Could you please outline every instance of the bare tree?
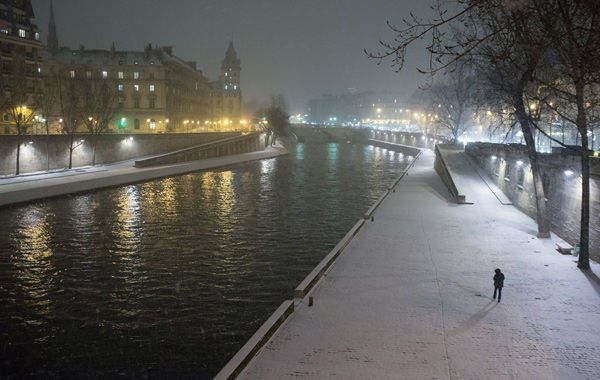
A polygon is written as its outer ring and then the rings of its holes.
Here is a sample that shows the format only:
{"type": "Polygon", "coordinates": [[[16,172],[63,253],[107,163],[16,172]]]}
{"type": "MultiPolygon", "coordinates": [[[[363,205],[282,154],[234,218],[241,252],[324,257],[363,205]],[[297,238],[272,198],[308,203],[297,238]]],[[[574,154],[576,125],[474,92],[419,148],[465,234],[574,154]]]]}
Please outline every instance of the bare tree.
{"type": "MultiPolygon", "coordinates": [[[[390,25],[398,37],[391,43],[381,42],[383,52],[368,55],[380,61],[391,56],[393,65],[402,69],[407,47],[420,38],[429,37],[431,41],[427,48],[431,57],[429,68],[420,71],[430,74],[454,65],[459,60],[469,58],[484,76],[494,93],[511,105],[511,111],[519,122],[528,151],[536,193],[539,236],[549,236],[549,222],[545,210],[544,191],[539,170],[534,134],[546,134],[538,124],[542,110],[528,103],[533,99],[535,105],[543,104],[558,114],[562,120],[575,126],[581,143],[582,199],[579,267],[586,270],[589,266],[589,134],[594,132],[589,119],[597,113],[598,87],[600,80],[600,8],[595,0],[456,0],[448,2],[437,1],[438,18],[424,21],[412,15],[403,29],[390,25]],[[544,95],[547,91],[553,94],[553,101],[544,95]]],[[[560,144],[565,144],[557,140],[545,135],[560,144]]]]}
{"type": "Polygon", "coordinates": [[[471,112],[473,103],[472,92],[475,85],[475,80],[470,74],[469,76],[467,67],[461,65],[454,70],[449,72],[441,78],[436,79],[433,83],[426,91],[430,93],[430,98],[432,102],[431,107],[438,115],[436,122],[441,127],[450,131],[453,141],[457,142],[459,137],[463,134],[468,127],[467,121],[471,112]]]}
{"type": "Polygon", "coordinates": [[[269,105],[263,110],[263,114],[268,123],[267,126],[273,136],[271,140],[271,144],[272,146],[276,139],[288,135],[287,129],[289,126],[289,115],[287,105],[282,95],[272,96],[269,105]]]}
{"type": "Polygon", "coordinates": [[[119,94],[115,83],[101,77],[100,73],[94,77],[81,80],[82,90],[82,104],[80,118],[83,122],[91,135],[93,152],[92,161],[92,165],[96,165],[96,152],[98,136],[106,132],[109,128],[111,122],[119,111],[119,94]]]}
{"type": "Polygon", "coordinates": [[[69,151],[69,161],[68,168],[72,170],[72,166],[73,151],[83,143],[82,141],[76,141],[76,136],[78,129],[82,124],[81,116],[82,114],[82,107],[83,87],[81,82],[82,78],[72,77],[61,71],[58,71],[56,76],[58,109],[61,116],[60,122],[61,126],[61,132],[69,136],[69,141],[68,145],[69,151]]]}
{"type": "Polygon", "coordinates": [[[597,62],[600,58],[600,8],[595,0],[552,0],[543,2],[539,1],[538,12],[543,23],[543,30],[552,38],[552,51],[556,64],[544,71],[545,76],[540,79],[541,84],[549,89],[553,97],[558,100],[557,104],[542,100],[565,120],[576,127],[581,143],[580,147],[582,188],[581,211],[579,269],[589,269],[589,231],[590,161],[589,137],[593,132],[593,122],[600,104],[600,95],[598,86],[600,82],[600,66],[597,62]],[[560,110],[558,104],[564,106],[560,110]]]}
{"type": "Polygon", "coordinates": [[[47,170],[50,171],[50,148],[49,144],[50,136],[50,130],[49,119],[52,114],[56,111],[58,90],[57,86],[56,73],[51,69],[49,68],[44,71],[41,77],[42,81],[42,87],[35,95],[40,115],[40,121],[44,124],[46,136],[46,152],[47,170]]]}
{"type": "Polygon", "coordinates": [[[536,16],[536,8],[532,1],[519,2],[498,0],[462,0],[444,1],[438,0],[435,7],[436,17],[431,20],[424,20],[412,14],[410,19],[404,20],[404,27],[398,27],[388,23],[391,29],[397,35],[392,43],[380,41],[383,51],[376,53],[367,53],[370,57],[380,61],[387,58],[392,58],[392,65],[399,71],[404,65],[407,48],[416,41],[425,38],[431,39],[427,49],[430,54],[429,67],[419,69],[423,73],[432,75],[448,69],[455,69],[458,63],[470,65],[479,72],[484,74],[489,86],[503,99],[503,103],[511,104],[512,110],[519,122],[528,151],[534,182],[536,197],[538,232],[538,237],[550,237],[550,222],[546,209],[546,205],[533,134],[533,129],[524,98],[525,93],[534,81],[534,74],[538,63],[548,48],[548,39],[541,29],[536,16]]]}
{"type": "Polygon", "coordinates": [[[39,86],[39,81],[31,67],[25,64],[25,58],[16,53],[10,65],[10,73],[5,80],[4,87],[4,92],[2,102],[4,112],[8,117],[11,128],[18,137],[16,141],[16,161],[15,174],[20,175],[20,159],[21,147],[23,140],[23,136],[29,133],[30,129],[37,120],[36,118],[37,107],[35,93],[39,86]]]}

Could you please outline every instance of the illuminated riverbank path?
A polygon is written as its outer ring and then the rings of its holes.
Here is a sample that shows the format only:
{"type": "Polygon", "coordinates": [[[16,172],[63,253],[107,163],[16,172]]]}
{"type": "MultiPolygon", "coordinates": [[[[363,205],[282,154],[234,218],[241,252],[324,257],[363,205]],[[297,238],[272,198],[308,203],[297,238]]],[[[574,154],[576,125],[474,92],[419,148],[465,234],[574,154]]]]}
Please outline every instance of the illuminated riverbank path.
{"type": "Polygon", "coordinates": [[[282,155],[288,154],[287,150],[281,146],[273,146],[261,151],[252,152],[205,159],[181,163],[141,168],[135,168],[135,160],[124,161],[112,164],[92,166],[48,173],[39,173],[27,175],[0,177],[0,206],[3,206],[53,197],[95,190],[103,188],[138,183],[161,178],[179,175],[251,161],[273,158],[282,155]]]}
{"type": "Polygon", "coordinates": [[[425,152],[374,214],[374,220],[367,222],[308,296],[295,300],[295,310],[238,377],[246,379],[600,379],[600,302],[599,265],[592,262],[592,270],[586,273],[577,269],[574,257],[559,254],[554,247],[561,239],[537,240],[535,222],[511,205],[502,205],[482,181],[459,180],[468,187],[462,189],[472,204],[458,205],[452,199],[433,168],[433,152],[425,152]],[[492,300],[494,270],[501,267],[506,277],[502,303],[492,300]],[[308,303],[310,295],[315,300],[311,307],[308,303]]]}

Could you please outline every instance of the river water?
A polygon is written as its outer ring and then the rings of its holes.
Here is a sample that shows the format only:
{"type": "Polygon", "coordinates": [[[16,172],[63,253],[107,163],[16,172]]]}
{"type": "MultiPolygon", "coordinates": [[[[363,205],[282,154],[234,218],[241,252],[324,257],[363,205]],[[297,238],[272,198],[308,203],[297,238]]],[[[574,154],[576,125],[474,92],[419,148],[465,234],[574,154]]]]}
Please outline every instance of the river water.
{"type": "Polygon", "coordinates": [[[357,144],[301,143],[287,156],[79,195],[48,200],[0,210],[0,378],[163,378],[212,378],[281,303],[292,296],[293,289],[337,243],[413,159],[399,153],[357,144]]]}

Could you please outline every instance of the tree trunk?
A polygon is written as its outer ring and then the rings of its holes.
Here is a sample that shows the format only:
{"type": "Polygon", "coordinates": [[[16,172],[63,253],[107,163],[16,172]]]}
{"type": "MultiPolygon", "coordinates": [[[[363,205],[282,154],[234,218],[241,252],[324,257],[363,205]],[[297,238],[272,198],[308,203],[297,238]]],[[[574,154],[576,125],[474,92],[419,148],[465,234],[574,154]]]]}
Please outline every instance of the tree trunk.
{"type": "Polygon", "coordinates": [[[542,178],[537,159],[537,153],[535,147],[535,143],[530,124],[521,93],[515,93],[513,100],[516,112],[527,148],[528,155],[531,167],[535,192],[536,208],[536,214],[538,226],[537,238],[550,238],[550,221],[548,216],[544,191],[542,178]]]}
{"type": "Polygon", "coordinates": [[[95,166],[96,162],[96,155],[97,139],[98,139],[96,134],[94,137],[93,135],[93,153],[92,162],[92,166],[95,166]]]}
{"type": "Polygon", "coordinates": [[[590,185],[589,181],[590,177],[588,138],[587,133],[588,132],[584,93],[585,89],[585,84],[580,74],[575,81],[576,98],[577,108],[577,114],[576,123],[578,132],[577,136],[581,136],[581,151],[582,183],[581,213],[580,228],[580,248],[578,262],[579,269],[589,269],[589,207],[590,185]]]}
{"type": "Polygon", "coordinates": [[[587,146],[587,134],[582,134],[582,148],[583,148],[581,156],[582,178],[582,189],[581,210],[580,233],[580,246],[578,262],[578,268],[583,269],[590,269],[589,260],[589,213],[590,191],[590,161],[587,146]]]}
{"type": "Polygon", "coordinates": [[[49,144],[49,123],[47,119],[46,120],[45,124],[46,128],[46,142],[47,160],[47,171],[50,171],[50,163],[49,144]]]}
{"type": "Polygon", "coordinates": [[[17,139],[16,158],[16,175],[19,175],[20,173],[20,153],[21,141],[20,134],[17,139]]]}
{"type": "Polygon", "coordinates": [[[73,149],[74,137],[72,133],[70,137],[69,155],[69,164],[68,168],[71,169],[72,169],[72,158],[74,147],[73,149]]]}

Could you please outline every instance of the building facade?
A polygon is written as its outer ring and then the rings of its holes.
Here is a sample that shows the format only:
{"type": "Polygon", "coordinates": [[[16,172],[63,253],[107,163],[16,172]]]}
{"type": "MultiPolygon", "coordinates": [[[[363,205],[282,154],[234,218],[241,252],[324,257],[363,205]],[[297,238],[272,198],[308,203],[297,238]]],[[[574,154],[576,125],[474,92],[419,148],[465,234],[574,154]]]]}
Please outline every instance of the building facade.
{"type": "Polygon", "coordinates": [[[366,126],[388,125],[393,126],[407,126],[411,124],[412,120],[411,110],[403,104],[402,100],[405,95],[401,93],[387,92],[358,92],[335,96],[331,95],[325,95],[318,99],[309,100],[304,119],[309,123],[331,125],[366,126]]]}
{"type": "Polygon", "coordinates": [[[217,81],[211,83],[210,88],[211,88],[210,99],[213,123],[221,121],[220,125],[234,123],[242,118],[242,97],[240,81],[241,69],[241,63],[233,46],[233,41],[230,42],[221,65],[221,70],[220,75],[217,81]]]}
{"type": "MultiPolygon", "coordinates": [[[[197,70],[195,62],[186,62],[173,55],[171,46],[157,48],[147,45],[143,51],[117,51],[114,45],[110,50],[87,50],[83,47],[77,50],[62,48],[53,53],[49,52],[45,58],[45,71],[55,73],[65,80],[83,81],[99,78],[109,81],[114,89],[116,111],[110,127],[110,132],[143,133],[189,132],[199,130],[210,117],[208,81],[201,71],[197,70]]],[[[61,116],[58,112],[51,116],[54,123],[60,122],[61,116]]]]}
{"type": "Polygon", "coordinates": [[[40,41],[40,34],[36,25],[31,22],[34,17],[33,9],[30,0],[1,0],[0,5],[0,103],[2,110],[0,114],[0,133],[22,134],[22,130],[16,130],[14,116],[25,114],[26,108],[25,103],[29,103],[41,85],[39,74],[41,63],[41,52],[43,47],[40,41]],[[15,108],[23,108],[25,111],[20,110],[15,114],[15,108]]]}
{"type": "MultiPolygon", "coordinates": [[[[2,47],[2,59],[13,64],[15,52],[22,52],[26,60],[22,66],[48,88],[60,82],[68,81],[68,88],[89,88],[89,83],[99,79],[107,81],[113,87],[115,100],[111,120],[106,132],[121,133],[172,133],[239,130],[247,127],[241,120],[242,91],[240,83],[241,63],[231,41],[222,62],[220,77],[211,83],[194,62],[186,61],[174,55],[172,47],[154,47],[149,44],[139,51],[118,51],[114,43],[110,49],[87,49],[81,45],[78,50],[59,46],[52,0],[50,4],[49,30],[46,49],[42,50],[39,32],[30,20],[34,16],[30,1],[4,1],[0,3],[2,7],[2,20],[0,24],[2,47]]],[[[45,133],[46,129],[43,122],[48,121],[50,133],[60,133],[65,131],[64,117],[64,104],[51,107],[36,107],[30,103],[38,116],[30,129],[30,133],[45,133]]],[[[83,133],[89,128],[85,120],[89,116],[81,114],[77,119],[77,129],[83,133]]],[[[11,120],[6,120],[5,127],[0,133],[15,133],[9,128],[11,120]]],[[[41,95],[46,95],[36,87],[32,85],[31,90],[41,95]]]]}

